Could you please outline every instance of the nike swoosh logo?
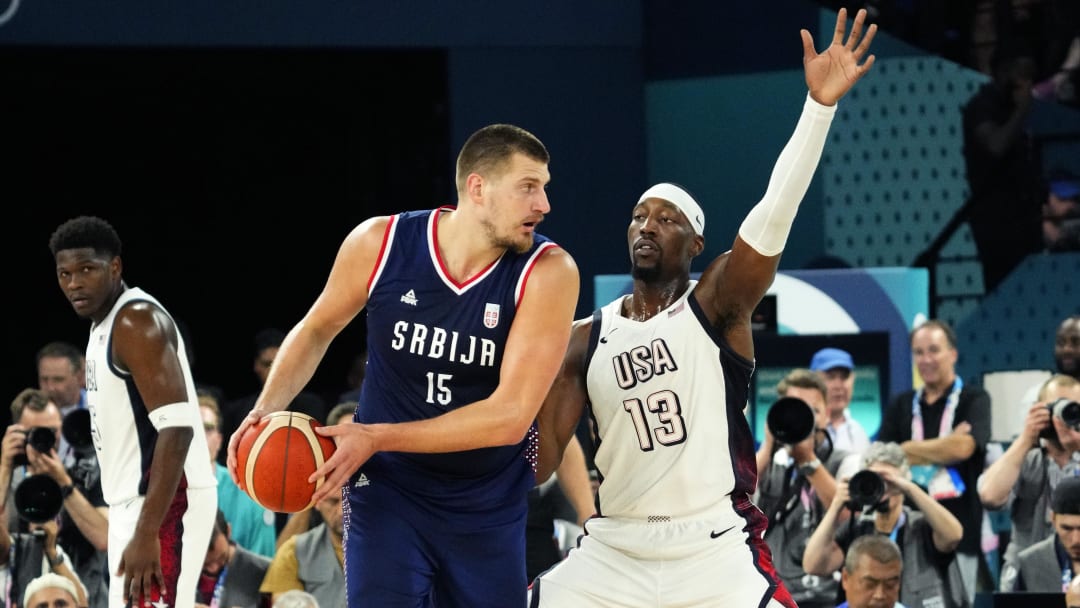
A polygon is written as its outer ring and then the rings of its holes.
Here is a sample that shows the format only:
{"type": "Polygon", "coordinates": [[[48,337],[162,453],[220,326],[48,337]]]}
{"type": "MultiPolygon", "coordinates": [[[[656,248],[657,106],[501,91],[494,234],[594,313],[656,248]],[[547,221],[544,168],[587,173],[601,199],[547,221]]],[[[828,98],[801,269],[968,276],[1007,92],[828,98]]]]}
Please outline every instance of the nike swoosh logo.
{"type": "Polygon", "coordinates": [[[716,532],[714,531],[710,533],[710,538],[714,539],[718,538],[723,535],[735,528],[735,526],[732,526],[727,529],[720,532],[716,532]]]}

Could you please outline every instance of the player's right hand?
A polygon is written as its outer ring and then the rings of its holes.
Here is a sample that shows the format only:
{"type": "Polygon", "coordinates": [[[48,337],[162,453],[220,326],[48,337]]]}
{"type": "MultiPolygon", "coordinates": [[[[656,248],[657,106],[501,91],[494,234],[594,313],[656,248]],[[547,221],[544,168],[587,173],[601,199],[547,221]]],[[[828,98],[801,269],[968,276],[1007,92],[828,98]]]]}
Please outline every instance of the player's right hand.
{"type": "Polygon", "coordinates": [[[375,442],[375,433],[372,425],[356,423],[343,423],[338,425],[317,427],[315,430],[318,434],[332,438],[337,445],[334,454],[309,477],[308,481],[314,483],[319,477],[325,477],[324,482],[314,494],[312,502],[317,503],[332,492],[339,492],[350,476],[362,466],[377,450],[375,442]]]}
{"type": "Polygon", "coordinates": [[[248,428],[258,423],[266,414],[261,408],[255,408],[250,411],[240,424],[229,440],[227,450],[227,469],[233,481],[238,487],[242,487],[240,478],[237,471],[238,461],[237,454],[237,450],[240,440],[248,428]]]}

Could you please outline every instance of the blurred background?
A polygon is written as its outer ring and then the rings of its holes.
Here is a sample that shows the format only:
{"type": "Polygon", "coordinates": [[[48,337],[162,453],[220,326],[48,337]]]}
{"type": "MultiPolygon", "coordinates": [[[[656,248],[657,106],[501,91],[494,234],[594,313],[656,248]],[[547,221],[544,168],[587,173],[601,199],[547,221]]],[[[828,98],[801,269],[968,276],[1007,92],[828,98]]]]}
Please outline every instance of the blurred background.
{"type": "MultiPolygon", "coordinates": [[[[595,307],[594,278],[630,270],[622,236],[639,193],[656,180],[685,184],[707,209],[707,245],[694,270],[728,248],[743,217],[764,191],[773,162],[789,135],[805,98],[799,29],[809,29],[819,50],[828,45],[839,3],[779,0],[766,5],[679,0],[341,2],[278,0],[251,3],[132,1],[61,3],[50,0],[0,0],[0,186],[9,270],[3,396],[36,384],[35,351],[51,339],[85,345],[88,324],[77,319],[56,285],[47,240],[58,223],[80,214],[100,215],[115,224],[124,242],[125,278],[159,297],[188,332],[197,379],[235,398],[259,388],[251,367],[255,334],[265,326],[289,330],[318,295],[342,237],[367,216],[454,203],[453,165],[457,150],[472,131],[492,122],[513,122],[539,135],[552,153],[551,213],[541,230],[574,254],[583,273],[579,317],[595,307]]],[[[843,101],[815,181],[805,198],[781,270],[902,268],[926,271],[926,314],[948,320],[958,331],[964,379],[1006,369],[1051,368],[1054,330],[1065,315],[1080,312],[1080,252],[1032,250],[1000,283],[988,287],[967,221],[970,190],[965,168],[960,108],[990,79],[992,53],[1007,41],[1038,42],[1038,83],[1059,77],[1064,84],[1035,100],[1025,123],[1041,173],[1065,169],[1080,175],[1080,108],[1069,94],[1068,50],[1078,31],[1074,2],[974,0],[964,2],[892,1],[847,3],[850,11],[866,6],[883,30],[873,45],[878,61],[872,73],[843,101]]],[[[309,388],[332,401],[347,388],[347,369],[364,344],[360,318],[337,339],[309,388]]]]}

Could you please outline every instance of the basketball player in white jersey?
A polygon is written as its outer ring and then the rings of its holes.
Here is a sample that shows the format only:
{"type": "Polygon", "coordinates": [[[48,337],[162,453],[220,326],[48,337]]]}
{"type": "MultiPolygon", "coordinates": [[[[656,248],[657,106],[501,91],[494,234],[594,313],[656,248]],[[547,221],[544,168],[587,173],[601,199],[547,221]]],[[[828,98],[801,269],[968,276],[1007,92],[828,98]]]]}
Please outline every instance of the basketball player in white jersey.
{"type": "Polygon", "coordinates": [[[108,562],[111,575],[109,607],[149,605],[156,607],[191,608],[216,514],[216,479],[206,455],[208,450],[184,343],[171,316],[156,299],[140,289],[128,287],[122,279],[121,240],[111,225],[98,217],[81,216],[61,224],[49,240],[60,288],[79,316],[92,322],[86,354],[86,387],[92,434],[100,465],[103,495],[109,506],[108,562]]]}
{"type": "Polygon", "coordinates": [[[762,537],[767,520],[751,500],[756,484],[754,441],[743,411],[754,366],[751,315],[773,280],[799,204],[813,176],[839,99],[871,68],[875,56],[866,54],[877,27],[864,28],[865,10],[859,10],[846,41],[846,10],[840,9],[831,46],[818,55],[809,32],[802,30],[805,73],[809,94],[794,133],[778,159],[764,197],[747,215],[730,250],[711,262],[697,282],[690,280],[690,261],[704,249],[704,216],[699,204],[683,189],[667,182],[648,188],[634,207],[627,235],[632,264],[633,290],[575,324],[562,368],[540,413],[540,482],[558,463],[587,403],[598,440],[594,463],[600,475],[597,516],[588,521],[579,547],[534,582],[531,603],[542,607],[777,606],[796,607],[774,570],[769,550],[762,537]]]}

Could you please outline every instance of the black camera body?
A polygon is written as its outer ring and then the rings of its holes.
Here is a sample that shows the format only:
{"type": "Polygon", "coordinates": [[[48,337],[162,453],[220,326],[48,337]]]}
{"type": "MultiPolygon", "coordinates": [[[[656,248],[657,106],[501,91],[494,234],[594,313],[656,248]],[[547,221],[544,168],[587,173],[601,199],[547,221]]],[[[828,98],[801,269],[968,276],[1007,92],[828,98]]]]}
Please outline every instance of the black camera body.
{"type": "Polygon", "coordinates": [[[868,507],[877,507],[882,501],[886,488],[884,480],[874,471],[864,469],[853,475],[848,482],[849,498],[848,507],[855,511],[861,511],[868,507]]]}
{"type": "MultiPolygon", "coordinates": [[[[49,427],[32,427],[26,433],[26,440],[24,446],[29,446],[42,453],[49,453],[56,445],[57,436],[55,430],[49,427]]],[[[16,465],[25,465],[29,463],[24,449],[23,451],[15,455],[13,462],[16,465]]]]}
{"type": "MultiPolygon", "coordinates": [[[[1080,431],[1080,402],[1074,401],[1067,398],[1060,398],[1047,404],[1046,406],[1052,417],[1060,418],[1066,425],[1074,430],[1080,431]]],[[[1052,439],[1060,443],[1060,439],[1055,428],[1052,423],[1040,432],[1040,438],[1052,439]]]]}

